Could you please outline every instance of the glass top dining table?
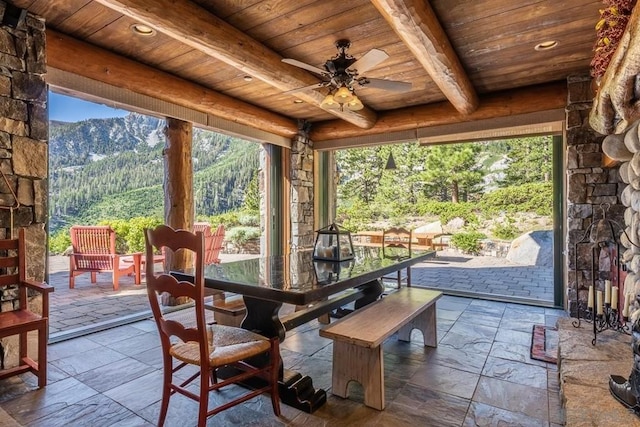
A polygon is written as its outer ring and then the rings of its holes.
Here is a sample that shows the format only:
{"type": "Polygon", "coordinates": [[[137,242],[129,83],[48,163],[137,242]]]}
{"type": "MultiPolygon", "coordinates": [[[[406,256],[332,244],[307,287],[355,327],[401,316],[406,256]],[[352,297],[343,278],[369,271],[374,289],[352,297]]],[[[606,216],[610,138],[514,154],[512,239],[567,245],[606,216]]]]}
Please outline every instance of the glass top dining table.
{"type": "MultiPolygon", "coordinates": [[[[300,251],[287,256],[277,256],[263,257],[206,266],[204,273],[206,287],[243,295],[246,311],[241,327],[269,337],[278,337],[283,342],[287,331],[328,313],[343,309],[346,304],[353,303],[356,310],[378,299],[384,290],[381,277],[435,257],[435,251],[410,251],[404,248],[390,248],[354,246],[354,259],[340,262],[313,260],[312,251],[300,251]],[[282,317],[279,312],[283,302],[305,308],[282,317]]],[[[284,369],[279,382],[281,400],[287,404],[310,413],[326,402],[326,392],[322,389],[316,389],[311,378],[298,372],[284,369]]],[[[180,280],[193,281],[193,270],[181,272],[170,272],[180,280]]]]}
{"type": "MultiPolygon", "coordinates": [[[[220,264],[213,264],[204,268],[205,286],[250,297],[277,302],[298,305],[306,305],[348,289],[368,283],[390,273],[398,271],[425,260],[435,257],[435,251],[410,251],[404,248],[390,248],[354,246],[354,259],[340,262],[313,260],[312,251],[301,251],[285,256],[274,256],[255,258],[220,264]]],[[[190,271],[185,271],[184,276],[190,276],[190,271]]]]}

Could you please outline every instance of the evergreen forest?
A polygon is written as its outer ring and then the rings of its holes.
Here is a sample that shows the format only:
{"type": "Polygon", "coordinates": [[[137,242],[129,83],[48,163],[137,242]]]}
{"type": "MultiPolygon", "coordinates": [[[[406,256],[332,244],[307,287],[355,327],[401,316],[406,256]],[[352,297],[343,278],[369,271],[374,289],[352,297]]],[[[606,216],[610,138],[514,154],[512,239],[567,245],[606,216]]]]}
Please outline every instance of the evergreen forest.
{"type": "MultiPolygon", "coordinates": [[[[162,153],[165,145],[164,120],[132,113],[122,118],[90,119],[75,123],[50,122],[50,174],[50,230],[52,234],[73,224],[95,224],[106,219],[126,220],[136,217],[163,218],[163,191],[164,167],[162,153]]],[[[194,128],[193,141],[194,192],[196,197],[196,216],[205,217],[239,209],[243,204],[247,187],[256,178],[259,162],[259,144],[221,134],[194,128]]]]}
{"type": "Polygon", "coordinates": [[[443,225],[456,218],[464,223],[457,231],[472,234],[475,248],[478,240],[487,237],[509,240],[530,229],[531,225],[517,225],[516,217],[527,215],[535,218],[533,227],[550,228],[552,209],[552,174],[553,155],[551,135],[506,140],[438,145],[421,145],[417,142],[390,146],[367,147],[336,152],[339,173],[337,221],[349,230],[356,230],[396,226],[419,225],[439,220],[443,225]],[[385,169],[390,155],[394,158],[395,169],[385,169]],[[483,230],[485,221],[491,221],[490,230],[483,230]],[[540,222],[537,217],[545,217],[540,222]]]}

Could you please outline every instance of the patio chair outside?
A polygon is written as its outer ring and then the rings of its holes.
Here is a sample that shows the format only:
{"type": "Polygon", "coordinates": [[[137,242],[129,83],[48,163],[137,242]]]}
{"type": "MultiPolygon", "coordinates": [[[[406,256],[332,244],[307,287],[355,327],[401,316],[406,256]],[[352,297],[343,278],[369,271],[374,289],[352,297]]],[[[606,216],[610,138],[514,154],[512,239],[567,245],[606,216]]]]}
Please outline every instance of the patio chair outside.
{"type": "Polygon", "coordinates": [[[223,247],[223,242],[225,234],[224,226],[221,223],[213,234],[211,230],[211,225],[207,222],[199,222],[194,224],[193,230],[196,232],[201,231],[204,236],[205,251],[204,254],[204,264],[207,265],[220,263],[219,254],[223,247]]]}
{"type": "MultiPolygon", "coordinates": [[[[407,248],[410,254],[412,247],[412,241],[413,237],[411,231],[404,228],[389,228],[383,232],[382,244],[383,248],[383,254],[387,256],[384,251],[384,248],[407,248]]],[[[391,279],[397,282],[397,287],[400,288],[403,282],[406,282],[407,287],[411,287],[411,276],[410,267],[406,267],[406,275],[402,275],[402,270],[398,270],[394,275],[384,276],[383,279],[391,279]]]]}
{"type": "MultiPolygon", "coordinates": [[[[72,226],[70,230],[72,247],[72,252],[70,256],[69,281],[69,288],[73,289],[75,285],[75,276],[85,273],[91,274],[91,283],[96,283],[97,273],[112,272],[113,290],[119,290],[119,280],[121,276],[136,273],[135,263],[128,263],[123,261],[122,256],[116,253],[116,233],[110,226],[72,226]]],[[[135,283],[139,284],[138,275],[136,275],[135,283]]]]}

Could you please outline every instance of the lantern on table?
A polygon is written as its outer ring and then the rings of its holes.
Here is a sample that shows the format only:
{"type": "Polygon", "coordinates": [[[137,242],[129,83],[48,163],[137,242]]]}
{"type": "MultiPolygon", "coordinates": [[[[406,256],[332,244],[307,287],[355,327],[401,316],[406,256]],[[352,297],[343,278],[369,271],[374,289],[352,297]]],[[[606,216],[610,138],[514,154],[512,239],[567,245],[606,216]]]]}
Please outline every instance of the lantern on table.
{"type": "Polygon", "coordinates": [[[350,260],[354,258],[352,240],[349,232],[341,228],[335,223],[316,231],[317,235],[314,247],[313,260],[338,261],[350,260]]]}

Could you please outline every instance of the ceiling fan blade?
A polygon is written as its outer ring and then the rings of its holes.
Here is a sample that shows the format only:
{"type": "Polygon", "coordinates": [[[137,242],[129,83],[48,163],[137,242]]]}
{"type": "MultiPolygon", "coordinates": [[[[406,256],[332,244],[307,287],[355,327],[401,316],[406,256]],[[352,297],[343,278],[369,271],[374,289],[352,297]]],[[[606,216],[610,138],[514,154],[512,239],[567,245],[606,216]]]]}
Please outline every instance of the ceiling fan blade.
{"type": "Polygon", "coordinates": [[[327,75],[326,71],[319,68],[291,58],[284,58],[283,57],[282,62],[313,72],[317,74],[324,75],[322,76],[327,75]]]}
{"type": "Polygon", "coordinates": [[[379,49],[372,49],[359,59],[352,64],[348,69],[351,70],[356,70],[359,75],[374,67],[388,58],[389,56],[387,53],[379,49]]]}
{"type": "Polygon", "coordinates": [[[370,78],[363,78],[358,80],[358,82],[361,86],[391,91],[398,92],[407,92],[411,90],[412,84],[408,82],[395,81],[391,80],[380,79],[370,78]]]}
{"type": "Polygon", "coordinates": [[[322,81],[308,86],[298,88],[283,92],[282,94],[287,95],[309,90],[317,89],[322,87],[327,86],[328,82],[326,82],[322,81]]]}

